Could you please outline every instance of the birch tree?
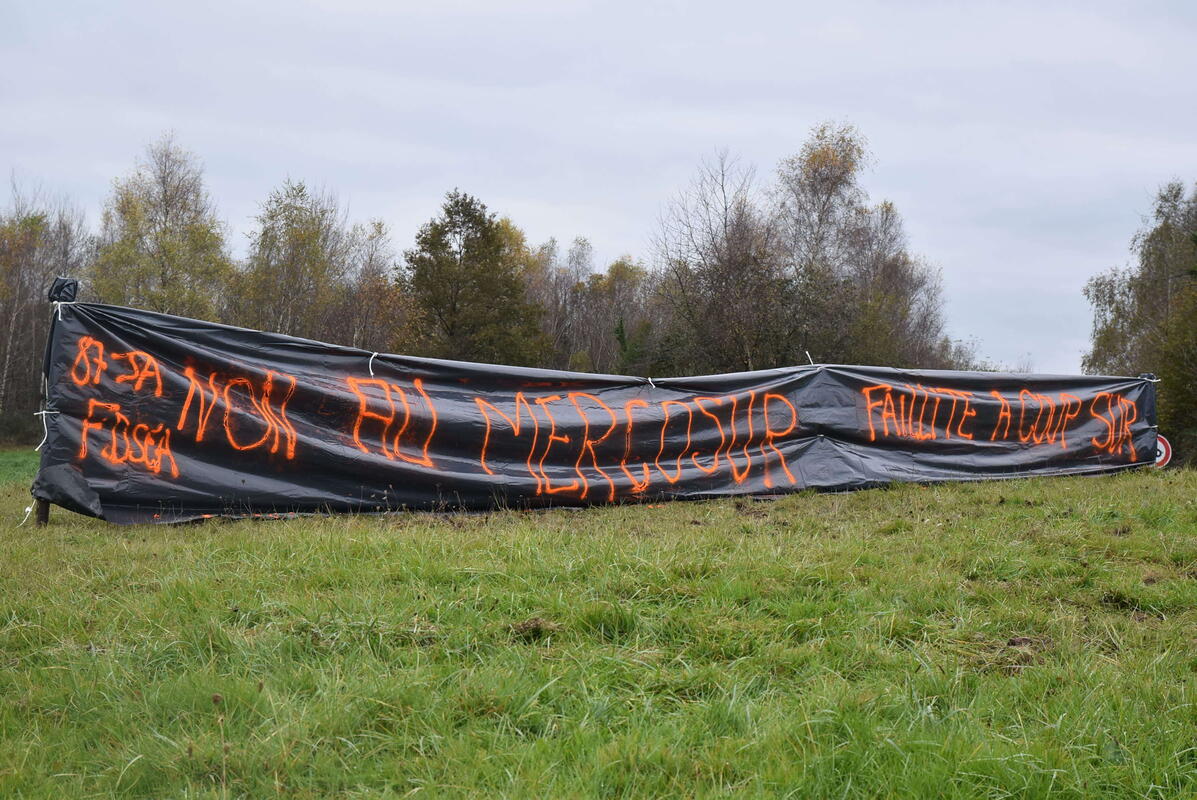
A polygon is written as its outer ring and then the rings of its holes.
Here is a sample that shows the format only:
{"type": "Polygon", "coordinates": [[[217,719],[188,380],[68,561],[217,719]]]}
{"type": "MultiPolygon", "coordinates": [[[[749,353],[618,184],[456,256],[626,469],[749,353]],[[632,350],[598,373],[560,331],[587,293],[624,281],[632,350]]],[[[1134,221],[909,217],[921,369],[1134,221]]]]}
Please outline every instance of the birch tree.
{"type": "Polygon", "coordinates": [[[87,278],[89,295],[103,302],[205,319],[218,319],[233,271],[233,262],[227,250],[224,225],[205,187],[202,165],[196,156],[180,147],[169,134],[150,145],[132,173],[116,182],[102,212],[98,256],[87,278]]]}

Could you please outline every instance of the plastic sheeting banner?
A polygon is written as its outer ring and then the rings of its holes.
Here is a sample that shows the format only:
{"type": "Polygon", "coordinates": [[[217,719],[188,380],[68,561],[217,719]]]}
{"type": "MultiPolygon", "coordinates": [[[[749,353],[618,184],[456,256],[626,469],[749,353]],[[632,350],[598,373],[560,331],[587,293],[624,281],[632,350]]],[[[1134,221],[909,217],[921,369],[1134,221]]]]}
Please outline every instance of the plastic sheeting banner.
{"type": "Polygon", "coordinates": [[[33,494],[69,509],[121,523],[305,512],[361,512],[600,504],[631,501],[858,488],[898,481],[937,481],[1104,472],[1152,464],[1156,441],[1154,384],[1141,378],[1024,375],[821,365],[701,377],[658,379],[528,369],[381,354],[132,309],[82,303],[61,305],[47,353],[47,435],[33,494]]]}

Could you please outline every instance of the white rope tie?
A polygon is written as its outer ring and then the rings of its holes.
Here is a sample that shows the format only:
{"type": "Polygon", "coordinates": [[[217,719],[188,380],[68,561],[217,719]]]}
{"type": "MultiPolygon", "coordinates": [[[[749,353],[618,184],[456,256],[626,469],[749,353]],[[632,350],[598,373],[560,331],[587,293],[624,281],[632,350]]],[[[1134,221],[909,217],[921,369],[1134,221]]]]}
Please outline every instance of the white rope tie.
{"type": "Polygon", "coordinates": [[[812,366],[816,364],[815,363],[812,358],[808,350],[804,351],[807,356],[808,360],[812,366]]]}
{"type": "Polygon", "coordinates": [[[377,352],[373,352],[370,358],[368,364],[370,377],[374,377],[373,364],[374,359],[380,354],[377,352]]]}
{"type": "Polygon", "coordinates": [[[32,504],[25,509],[25,515],[22,521],[18,524],[17,528],[23,526],[28,520],[31,514],[33,509],[32,504]]]}
{"type": "Polygon", "coordinates": [[[55,308],[57,315],[58,320],[61,321],[62,319],[62,306],[67,305],[74,305],[78,301],[54,301],[53,304],[55,308]]]}
{"type": "Polygon", "coordinates": [[[35,452],[40,450],[44,445],[48,439],[48,426],[46,420],[46,415],[58,415],[60,412],[52,410],[42,410],[44,411],[35,412],[35,416],[40,416],[43,426],[44,436],[40,443],[35,448],[35,452]]]}
{"type": "Polygon", "coordinates": [[[651,377],[646,377],[646,379],[650,386],[655,389],[656,388],[654,383],[651,377]]]}

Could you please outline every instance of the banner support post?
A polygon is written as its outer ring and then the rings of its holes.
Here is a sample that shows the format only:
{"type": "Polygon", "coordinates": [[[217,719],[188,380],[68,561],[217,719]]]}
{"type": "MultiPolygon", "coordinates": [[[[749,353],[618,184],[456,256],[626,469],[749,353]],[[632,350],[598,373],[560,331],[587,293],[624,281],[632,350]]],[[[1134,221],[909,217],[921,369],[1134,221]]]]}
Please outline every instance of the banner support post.
{"type": "Polygon", "coordinates": [[[40,499],[35,499],[35,526],[42,527],[47,525],[49,521],[50,508],[50,504],[48,500],[40,499]]]}

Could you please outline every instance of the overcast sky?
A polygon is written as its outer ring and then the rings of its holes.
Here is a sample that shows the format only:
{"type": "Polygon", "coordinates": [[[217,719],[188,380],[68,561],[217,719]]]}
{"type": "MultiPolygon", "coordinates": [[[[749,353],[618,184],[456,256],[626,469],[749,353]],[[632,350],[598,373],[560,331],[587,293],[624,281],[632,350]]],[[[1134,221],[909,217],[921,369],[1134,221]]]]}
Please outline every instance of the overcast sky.
{"type": "Polygon", "coordinates": [[[1162,182],[1197,181],[1197,4],[895,3],[471,2],[83,3],[0,1],[0,162],[22,185],[73,198],[94,224],[113,179],[129,171],[147,142],[170,130],[204,162],[209,184],[241,252],[259,202],[287,176],[334,191],[356,219],[383,218],[403,249],[453,186],[474,194],[523,228],[533,242],[587,236],[604,262],[626,252],[645,260],[660,207],[687,183],[700,160],[725,147],[769,176],[778,160],[797,151],[813,125],[825,120],[851,121],[867,136],[874,161],[864,180],[873,200],[892,199],[906,220],[912,249],[943,271],[950,333],[979,340],[982,355],[1047,372],[1078,372],[1091,321],[1081,288],[1091,274],[1130,261],[1128,246],[1162,182]]]}

